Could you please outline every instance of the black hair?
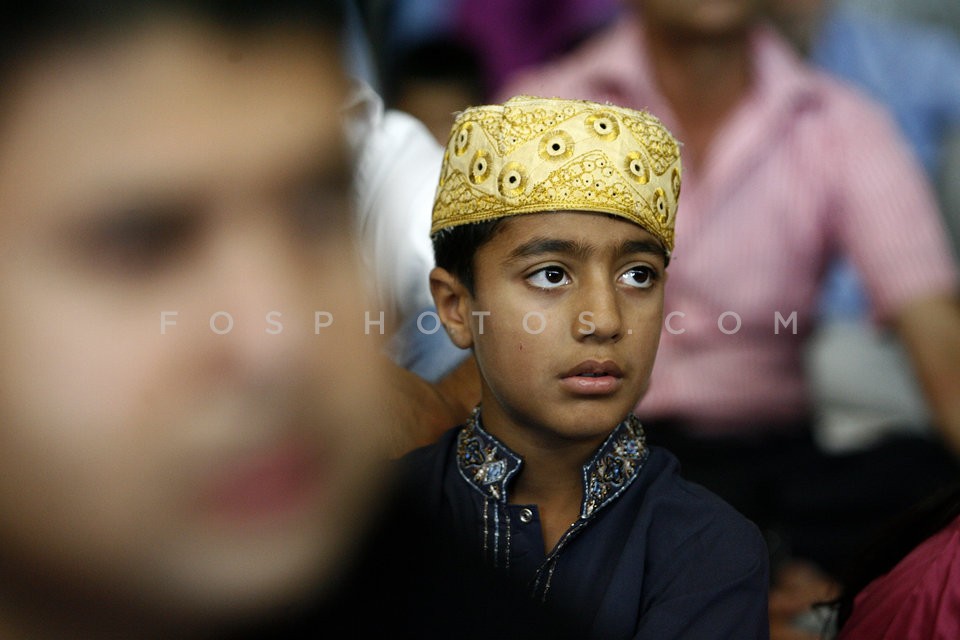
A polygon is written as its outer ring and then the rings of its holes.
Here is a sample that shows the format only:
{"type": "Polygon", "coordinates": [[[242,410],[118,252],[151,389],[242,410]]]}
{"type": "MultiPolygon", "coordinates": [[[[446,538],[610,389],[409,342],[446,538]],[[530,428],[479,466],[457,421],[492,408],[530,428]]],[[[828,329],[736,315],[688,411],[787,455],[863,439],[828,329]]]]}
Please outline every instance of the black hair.
{"type": "Polygon", "coordinates": [[[475,295],[474,258],[478,249],[493,238],[501,227],[506,218],[501,218],[495,220],[462,225],[438,231],[432,238],[436,265],[446,270],[456,277],[466,288],[471,295],[475,295]]]}
{"type": "Polygon", "coordinates": [[[386,97],[391,104],[395,104],[402,94],[407,83],[413,81],[452,82],[469,88],[473,96],[471,104],[480,102],[486,93],[480,59],[477,53],[468,45],[449,37],[441,36],[419,42],[399,52],[385,74],[386,84],[386,97]]]}
{"type": "Polygon", "coordinates": [[[857,594],[876,578],[888,572],[916,547],[942,529],[960,515],[960,481],[956,481],[919,503],[886,528],[871,545],[867,546],[842,577],[843,593],[833,604],[837,606],[837,627],[841,629],[852,613],[854,600],[857,594]]]}
{"type": "Polygon", "coordinates": [[[12,69],[53,42],[74,40],[93,35],[111,35],[145,23],[158,16],[181,15],[218,27],[229,29],[252,30],[274,25],[284,24],[315,30],[325,38],[339,39],[344,23],[344,9],[340,0],[29,0],[25,2],[0,1],[0,87],[12,69]]]}
{"type": "MultiPolygon", "coordinates": [[[[467,289],[471,295],[475,295],[474,257],[478,249],[493,238],[508,218],[501,218],[495,220],[462,225],[438,231],[432,238],[436,266],[443,268],[456,277],[467,289]]],[[[664,249],[664,268],[669,266],[670,254],[664,249]]],[[[614,220],[623,220],[622,217],[612,214],[602,214],[614,220]]]]}

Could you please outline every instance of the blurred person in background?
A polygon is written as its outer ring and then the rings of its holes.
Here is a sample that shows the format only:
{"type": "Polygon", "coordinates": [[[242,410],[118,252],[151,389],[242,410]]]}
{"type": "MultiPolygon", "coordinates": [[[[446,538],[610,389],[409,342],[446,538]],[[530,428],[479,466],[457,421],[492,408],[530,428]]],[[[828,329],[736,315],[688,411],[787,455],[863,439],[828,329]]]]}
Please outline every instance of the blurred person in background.
{"type": "MultiPolygon", "coordinates": [[[[833,527],[850,543],[861,540],[893,514],[957,476],[956,460],[939,444],[927,407],[906,353],[889,327],[877,326],[869,316],[869,298],[850,259],[840,255],[829,267],[819,305],[819,325],[809,345],[807,357],[814,408],[814,431],[818,444],[831,454],[838,492],[847,493],[846,508],[833,513],[833,527]],[[907,479],[890,482],[887,470],[907,458],[915,471],[907,479]],[[860,478],[856,483],[842,482],[844,476],[860,478]]],[[[882,17],[838,0],[771,0],[767,5],[774,22],[812,64],[859,88],[887,108],[930,179],[939,183],[941,207],[956,256],[955,219],[960,213],[960,203],[949,197],[951,166],[957,165],[948,140],[960,133],[960,43],[952,32],[941,27],[892,16],[882,17]]],[[[819,577],[815,567],[793,569],[790,589],[774,592],[773,601],[786,612],[808,609],[812,600],[791,600],[789,592],[822,601],[828,581],[819,589],[797,587],[819,577]]]]}
{"type": "MultiPolygon", "coordinates": [[[[901,337],[917,370],[946,446],[960,452],[960,310],[957,305],[957,274],[929,184],[887,115],[863,96],[801,63],[780,36],[761,23],[763,4],[760,0],[635,0],[621,19],[561,60],[521,74],[500,91],[502,96],[524,93],[601,100],[654,110],[684,143],[687,168],[676,258],[666,302],[666,325],[653,383],[640,411],[652,439],[677,452],[686,476],[716,491],[767,530],[774,553],[809,558],[831,568],[851,548],[837,543],[831,525],[844,506],[830,501],[838,491],[835,477],[821,474],[831,464],[811,439],[810,397],[803,366],[803,348],[814,327],[822,276],[836,250],[851,255],[871,294],[871,313],[901,337]]],[[[914,471],[908,458],[885,470],[892,483],[905,482],[914,471]]]]}
{"type": "Polygon", "coordinates": [[[435,140],[441,145],[446,143],[455,114],[473,105],[480,104],[486,93],[483,86],[479,59],[470,47],[452,38],[436,38],[412,45],[400,53],[391,73],[387,77],[389,86],[388,101],[398,109],[415,117],[427,126],[435,140]]]}
{"type": "Polygon", "coordinates": [[[381,392],[390,408],[388,422],[391,455],[400,455],[417,446],[429,444],[449,428],[464,420],[479,397],[475,368],[469,355],[453,345],[436,318],[428,285],[428,275],[433,263],[429,234],[432,205],[443,150],[423,124],[405,112],[385,108],[381,97],[368,85],[354,81],[344,111],[345,132],[353,158],[353,223],[362,263],[362,281],[373,297],[360,319],[369,333],[383,337],[383,366],[389,370],[389,383],[381,392]]]}
{"type": "MultiPolygon", "coordinates": [[[[949,139],[960,132],[960,43],[951,32],[920,23],[886,20],[831,0],[769,1],[770,16],[812,63],[864,91],[888,109],[931,180],[941,183],[942,210],[950,230],[958,213],[946,197],[951,162],[949,139]]],[[[822,326],[812,356],[821,440],[833,450],[850,449],[878,440],[891,431],[923,431],[930,420],[905,358],[898,346],[869,322],[869,300],[856,272],[846,257],[840,257],[827,274],[820,311],[827,326],[822,326]],[[892,363],[879,368],[873,363],[892,363]]]]}
{"type": "MultiPolygon", "coordinates": [[[[391,106],[404,85],[400,73],[379,74],[375,62],[394,47],[414,46],[401,17],[390,22],[401,33],[382,35],[384,16],[407,15],[399,9],[406,6],[417,17],[413,22],[430,24],[440,7],[437,3],[384,5],[380,3],[345,0],[344,62],[352,84],[343,109],[345,132],[353,164],[353,189],[354,223],[364,270],[364,280],[373,297],[366,320],[371,331],[385,337],[385,353],[396,366],[390,365],[390,387],[392,453],[401,454],[414,447],[427,444],[467,416],[479,394],[458,380],[465,376],[473,377],[472,364],[450,341],[434,319],[427,275],[434,264],[429,232],[433,199],[443,150],[424,121],[437,128],[452,117],[451,107],[464,108],[457,95],[465,85],[464,78],[476,78],[470,58],[465,69],[455,66],[464,56],[435,61],[422,58],[412,64],[410,113],[391,106]],[[441,89],[444,105],[430,99],[430,91],[441,89]],[[373,41],[370,34],[380,34],[380,40],[373,41]],[[388,94],[385,101],[377,89],[388,94]]],[[[392,69],[404,64],[399,53],[389,57],[392,69]]]]}

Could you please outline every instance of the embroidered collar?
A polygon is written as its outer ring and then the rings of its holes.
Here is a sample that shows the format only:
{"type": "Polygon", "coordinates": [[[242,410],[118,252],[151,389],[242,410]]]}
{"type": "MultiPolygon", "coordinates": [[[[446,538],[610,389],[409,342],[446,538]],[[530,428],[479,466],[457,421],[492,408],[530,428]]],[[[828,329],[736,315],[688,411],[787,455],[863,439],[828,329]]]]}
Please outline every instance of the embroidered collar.
{"type": "Polygon", "coordinates": [[[581,508],[581,519],[586,519],[618,497],[632,482],[639,473],[649,454],[644,432],[638,417],[631,413],[626,419],[617,426],[593,456],[583,467],[584,499],[581,508]]]}
{"type": "MultiPolygon", "coordinates": [[[[649,454],[643,430],[638,418],[631,414],[615,428],[582,469],[584,495],[579,518],[584,521],[618,497],[635,479],[649,454]]],[[[467,483],[486,497],[506,504],[509,483],[522,466],[522,459],[498,439],[482,429],[479,405],[472,413],[457,437],[457,462],[460,473],[467,483]]]]}
{"type": "Polygon", "coordinates": [[[474,488],[485,496],[506,503],[507,484],[521,467],[522,459],[511,451],[507,446],[482,428],[479,404],[472,412],[457,439],[457,461],[459,470],[463,478],[474,488]]]}

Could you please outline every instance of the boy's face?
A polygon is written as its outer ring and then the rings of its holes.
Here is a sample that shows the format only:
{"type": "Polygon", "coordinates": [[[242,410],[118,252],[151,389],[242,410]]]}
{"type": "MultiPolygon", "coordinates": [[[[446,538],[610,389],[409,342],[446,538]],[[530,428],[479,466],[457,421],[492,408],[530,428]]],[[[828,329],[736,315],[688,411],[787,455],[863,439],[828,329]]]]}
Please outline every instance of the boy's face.
{"type": "Polygon", "coordinates": [[[470,317],[468,342],[473,348],[483,381],[484,424],[498,436],[507,438],[518,430],[566,440],[602,439],[629,413],[646,389],[659,341],[665,276],[663,252],[655,238],[636,224],[599,214],[562,212],[519,216],[502,223],[494,237],[477,251],[474,258],[475,296],[464,295],[465,317],[470,317]],[[479,313],[490,311],[481,328],[479,313]]]}
{"type": "Polygon", "coordinates": [[[360,269],[353,253],[339,110],[344,89],[332,51],[303,37],[272,35],[259,40],[230,41],[217,32],[175,23],[155,25],[122,38],[39,57],[9,86],[0,125],[0,495],[0,583],[15,584],[22,575],[97,598],[177,615],[241,615],[294,597],[331,572],[367,509],[378,458],[380,416],[372,407],[382,383],[375,360],[376,341],[364,335],[360,269]],[[325,326],[315,331],[315,311],[325,326]]]}

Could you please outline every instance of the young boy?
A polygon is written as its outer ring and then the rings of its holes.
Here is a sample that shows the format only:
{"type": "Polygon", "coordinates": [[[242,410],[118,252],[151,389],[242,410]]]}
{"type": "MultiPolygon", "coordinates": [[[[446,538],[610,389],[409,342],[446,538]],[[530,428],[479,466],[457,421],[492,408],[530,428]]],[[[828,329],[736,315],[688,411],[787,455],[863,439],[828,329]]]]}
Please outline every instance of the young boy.
{"type": "Polygon", "coordinates": [[[352,247],[348,170],[338,119],[347,83],[337,72],[339,19],[331,5],[294,2],[96,2],[42,0],[3,9],[0,55],[0,501],[0,638],[204,637],[284,614],[308,602],[339,576],[379,491],[383,414],[367,400],[381,389],[376,343],[363,333],[362,273],[352,247]],[[314,312],[331,313],[337,322],[315,333],[314,312]]]}
{"type": "Polygon", "coordinates": [[[595,638],[767,638],[767,553],[757,529],[722,501],[680,477],[676,460],[667,451],[646,446],[643,429],[631,411],[648,386],[660,335],[666,270],[674,242],[674,222],[680,187],[680,146],[659,121],[647,113],[581,101],[517,97],[500,106],[473,107],[460,114],[453,127],[441,173],[432,226],[437,266],[429,278],[439,317],[456,346],[473,350],[482,378],[482,401],[468,422],[406,459],[428,504],[448,528],[487,560],[527,586],[533,596],[560,607],[595,638]]]}

